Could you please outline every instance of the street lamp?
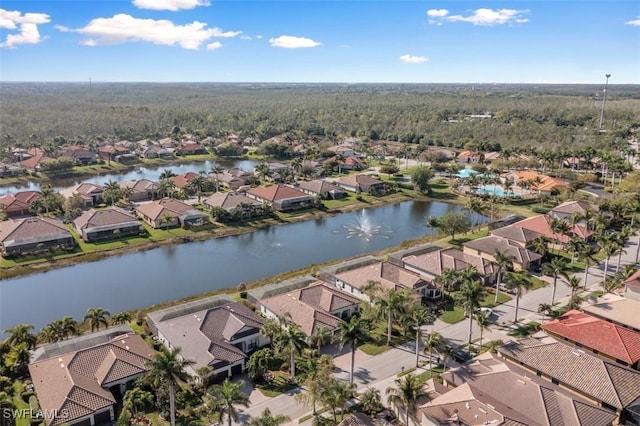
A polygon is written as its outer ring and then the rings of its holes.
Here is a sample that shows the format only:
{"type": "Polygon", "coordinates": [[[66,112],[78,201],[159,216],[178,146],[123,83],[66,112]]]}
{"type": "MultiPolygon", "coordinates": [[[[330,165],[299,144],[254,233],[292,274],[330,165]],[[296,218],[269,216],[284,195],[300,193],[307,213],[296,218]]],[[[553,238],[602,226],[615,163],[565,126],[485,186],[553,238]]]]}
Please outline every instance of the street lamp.
{"type": "Polygon", "coordinates": [[[612,74],[606,74],[606,79],[604,88],[603,93],[603,97],[601,111],[599,125],[599,130],[602,131],[603,129],[603,123],[604,117],[605,105],[607,94],[608,81],[611,75],[612,74]]]}

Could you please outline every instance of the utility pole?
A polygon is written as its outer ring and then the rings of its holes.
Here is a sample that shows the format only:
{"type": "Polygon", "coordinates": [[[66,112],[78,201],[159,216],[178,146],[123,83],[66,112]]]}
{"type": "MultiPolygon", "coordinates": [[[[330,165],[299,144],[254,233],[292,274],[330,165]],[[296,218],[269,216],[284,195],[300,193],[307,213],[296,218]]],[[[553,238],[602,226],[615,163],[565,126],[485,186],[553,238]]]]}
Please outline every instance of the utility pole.
{"type": "Polygon", "coordinates": [[[612,74],[606,74],[606,79],[604,88],[603,93],[603,97],[601,111],[599,125],[599,131],[603,131],[603,126],[604,116],[606,97],[607,99],[607,93],[608,81],[611,75],[612,74]]]}

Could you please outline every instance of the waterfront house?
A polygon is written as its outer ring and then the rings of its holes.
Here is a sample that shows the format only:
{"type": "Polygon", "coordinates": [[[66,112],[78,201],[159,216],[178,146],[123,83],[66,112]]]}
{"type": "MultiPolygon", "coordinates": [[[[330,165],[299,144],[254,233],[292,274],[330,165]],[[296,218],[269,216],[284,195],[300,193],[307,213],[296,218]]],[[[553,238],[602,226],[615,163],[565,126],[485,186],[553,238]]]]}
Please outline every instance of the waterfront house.
{"type": "Polygon", "coordinates": [[[218,173],[209,173],[209,179],[215,183],[217,178],[219,187],[224,187],[234,191],[239,189],[247,184],[247,179],[242,177],[237,176],[228,172],[229,171],[225,171],[218,173]]]}
{"type": "Polygon", "coordinates": [[[86,147],[82,146],[75,145],[71,145],[62,149],[58,154],[58,158],[68,158],[80,164],[85,165],[92,164],[96,162],[97,158],[97,154],[91,150],[86,147]]]}
{"type": "Polygon", "coordinates": [[[166,148],[162,146],[158,145],[149,145],[141,151],[141,156],[146,159],[155,159],[153,158],[168,159],[173,158],[173,154],[166,148]]]}
{"type": "Polygon", "coordinates": [[[170,198],[161,199],[138,205],[136,211],[140,218],[154,228],[166,228],[180,226],[184,228],[202,226],[208,222],[207,215],[188,204],[181,201],[170,198]]]}
{"type": "Polygon", "coordinates": [[[61,248],[68,249],[75,247],[76,243],[71,234],[65,226],[63,222],[57,219],[41,217],[30,217],[22,219],[11,219],[0,222],[0,249],[3,256],[16,256],[28,253],[34,253],[61,248]]]}
{"type": "Polygon", "coordinates": [[[314,334],[319,328],[324,327],[332,333],[336,333],[341,322],[348,319],[359,311],[359,299],[350,294],[340,290],[323,282],[317,281],[303,288],[295,289],[259,300],[260,311],[265,317],[276,319],[285,324],[291,322],[299,325],[301,330],[308,336],[314,334]]]}
{"type": "Polygon", "coordinates": [[[91,183],[82,183],[73,187],[67,188],[60,191],[60,194],[66,198],[70,198],[75,195],[79,195],[82,199],[85,207],[90,207],[94,206],[103,202],[103,196],[104,188],[100,185],[95,184],[91,183]]]}
{"type": "Polygon", "coordinates": [[[268,338],[262,335],[260,331],[265,321],[241,302],[235,302],[226,295],[211,297],[153,312],[148,315],[147,321],[151,330],[163,344],[169,348],[181,347],[181,357],[194,361],[194,364],[186,368],[187,373],[200,380],[198,369],[209,366],[217,381],[245,371],[248,353],[269,343],[268,338]]]}
{"type": "Polygon", "coordinates": [[[107,145],[101,146],[98,150],[98,157],[103,160],[108,162],[112,161],[121,162],[128,162],[126,161],[120,161],[124,158],[125,159],[131,158],[129,156],[133,156],[134,159],[136,159],[135,154],[133,154],[129,148],[122,145],[107,145]]]}
{"type": "Polygon", "coordinates": [[[285,211],[308,208],[314,206],[314,198],[311,196],[291,187],[280,184],[277,184],[266,187],[258,187],[249,189],[246,193],[248,197],[258,201],[266,203],[271,206],[274,210],[285,211]]]}
{"type": "Polygon", "coordinates": [[[262,211],[263,203],[248,197],[245,194],[237,192],[216,192],[210,196],[202,199],[202,203],[209,208],[214,208],[218,207],[223,209],[230,213],[237,211],[241,214],[258,211],[262,211]]]}
{"type": "Polygon", "coordinates": [[[523,247],[517,242],[494,235],[469,241],[463,244],[463,253],[475,256],[478,256],[491,262],[495,262],[495,256],[497,252],[503,253],[511,260],[514,270],[518,271],[523,270],[528,270],[533,267],[540,264],[542,256],[535,252],[523,247]]]}
{"type": "Polygon", "coordinates": [[[296,187],[301,191],[310,195],[324,199],[342,199],[345,195],[345,191],[340,187],[325,180],[316,179],[309,181],[302,182],[296,187]]]}
{"type": "Polygon", "coordinates": [[[518,227],[542,234],[549,242],[549,246],[552,248],[560,249],[574,236],[587,240],[593,233],[583,226],[577,225],[570,228],[569,235],[554,232],[551,227],[552,216],[547,215],[538,215],[536,216],[528,217],[512,225],[518,227]]]}
{"type": "Polygon", "coordinates": [[[375,195],[382,194],[385,190],[385,186],[384,182],[369,175],[359,174],[355,175],[342,176],[336,181],[336,185],[348,191],[358,193],[365,193],[375,195]]]}
{"type": "Polygon", "coordinates": [[[197,173],[192,172],[188,172],[183,174],[175,176],[170,177],[169,180],[174,184],[176,188],[185,189],[189,189],[190,182],[196,177],[201,175],[197,173]]]}
{"type": "Polygon", "coordinates": [[[144,229],[142,223],[133,215],[120,207],[112,206],[101,210],[90,209],[74,220],[75,229],[85,242],[92,242],[122,238],[133,235],[139,235],[144,229]]]}
{"type": "Polygon", "coordinates": [[[208,153],[205,147],[194,141],[188,141],[179,146],[176,150],[176,154],[181,156],[192,155],[199,155],[208,153]]]}
{"type": "Polygon", "coordinates": [[[121,401],[126,389],[139,377],[149,370],[148,363],[153,357],[153,351],[140,336],[136,334],[127,326],[120,327],[67,340],[38,348],[34,353],[28,367],[40,408],[45,415],[44,420],[47,426],[67,425],[72,426],[86,426],[114,424],[116,417],[115,409],[117,401],[121,401]]]}
{"type": "Polygon", "coordinates": [[[24,175],[26,172],[25,168],[21,165],[17,164],[13,164],[2,162],[0,160],[0,177],[11,177],[15,176],[24,175]]]}
{"type": "Polygon", "coordinates": [[[124,182],[120,184],[120,187],[124,189],[131,189],[131,192],[129,196],[129,201],[134,202],[144,201],[151,200],[155,199],[159,197],[159,184],[150,180],[146,179],[142,179],[138,180],[133,180],[124,182]]]}
{"type": "Polygon", "coordinates": [[[606,321],[576,310],[570,310],[557,318],[542,324],[542,328],[547,334],[574,345],[579,348],[587,350],[606,358],[619,364],[638,369],[640,361],[640,332],[635,331],[606,321]]]}
{"type": "Polygon", "coordinates": [[[30,208],[32,202],[43,195],[37,191],[22,191],[12,194],[10,194],[0,197],[0,209],[3,209],[8,218],[13,218],[22,216],[31,215],[30,208]]]}
{"type": "Polygon", "coordinates": [[[530,373],[565,388],[599,406],[617,413],[620,424],[627,420],[631,424],[638,424],[640,420],[640,372],[602,358],[580,348],[558,341],[550,336],[536,338],[532,337],[506,343],[498,348],[498,353],[501,358],[526,368],[530,373]]]}
{"type": "Polygon", "coordinates": [[[21,158],[20,165],[25,168],[31,170],[39,170],[41,162],[52,159],[45,155],[44,151],[39,148],[30,148],[25,152],[21,154],[21,158]]]}

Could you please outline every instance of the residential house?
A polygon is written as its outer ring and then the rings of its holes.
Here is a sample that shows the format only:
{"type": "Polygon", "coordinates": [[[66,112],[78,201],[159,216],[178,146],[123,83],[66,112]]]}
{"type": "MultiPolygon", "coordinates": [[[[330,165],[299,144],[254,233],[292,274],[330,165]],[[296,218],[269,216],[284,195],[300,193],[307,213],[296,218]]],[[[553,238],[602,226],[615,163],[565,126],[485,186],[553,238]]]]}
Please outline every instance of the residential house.
{"type": "Polygon", "coordinates": [[[184,189],[188,190],[191,182],[195,177],[200,176],[198,173],[192,172],[188,172],[183,174],[175,176],[170,177],[169,180],[174,184],[176,188],[184,189]]]}
{"type": "Polygon", "coordinates": [[[47,160],[51,160],[51,158],[45,155],[44,151],[39,148],[31,148],[27,150],[27,152],[22,154],[20,165],[25,168],[31,170],[36,170],[36,171],[40,169],[40,163],[47,160]]]}
{"type": "Polygon", "coordinates": [[[536,216],[528,217],[512,225],[542,234],[549,242],[550,247],[560,249],[574,236],[578,236],[586,241],[593,233],[584,227],[577,225],[570,229],[569,235],[554,232],[551,227],[552,219],[550,215],[538,215],[536,216]]]}
{"type": "Polygon", "coordinates": [[[463,252],[470,255],[478,256],[491,262],[495,262],[496,253],[500,252],[504,254],[511,260],[514,270],[518,271],[522,270],[526,271],[535,266],[540,266],[542,256],[535,252],[523,247],[517,242],[494,235],[469,241],[463,244],[463,252]]]}
{"type": "Polygon", "coordinates": [[[483,153],[485,163],[491,163],[496,160],[500,158],[501,154],[499,152],[493,151],[492,152],[488,152],[484,154],[483,153]]]}
{"type": "Polygon", "coordinates": [[[84,146],[71,145],[64,148],[59,152],[58,157],[64,158],[68,158],[77,162],[83,165],[92,164],[96,162],[97,158],[96,153],[84,146]]]}
{"type": "Polygon", "coordinates": [[[580,426],[585,425],[602,426],[611,425],[616,417],[615,412],[595,406],[587,400],[543,379],[531,374],[527,370],[502,360],[488,351],[464,365],[441,374],[446,389],[438,388],[440,394],[419,408],[422,415],[422,424],[438,426],[443,424],[484,425],[493,424],[529,426],[545,426],[549,425],[580,426]]]}
{"type": "Polygon", "coordinates": [[[0,249],[3,256],[15,256],[35,252],[40,252],[48,250],[54,250],[59,248],[68,249],[75,247],[76,243],[71,234],[65,226],[63,222],[57,219],[41,217],[30,217],[22,219],[11,219],[0,222],[0,249]]]}
{"type": "MultiPolygon", "coordinates": [[[[269,162],[265,164],[267,164],[268,168],[268,175],[266,178],[270,180],[275,182],[279,182],[282,180],[282,176],[290,171],[291,167],[287,164],[282,163],[278,162],[269,162]]],[[[254,175],[258,176],[259,172],[254,168],[254,175]]]]}
{"type": "Polygon", "coordinates": [[[124,182],[120,184],[120,187],[124,189],[130,189],[129,201],[134,202],[153,200],[154,199],[159,198],[159,183],[146,179],[142,179],[138,180],[133,180],[124,182]]]}
{"type": "Polygon", "coordinates": [[[341,264],[333,273],[329,273],[330,278],[329,282],[339,288],[364,300],[370,300],[365,291],[367,286],[372,282],[378,282],[384,291],[395,290],[411,290],[424,297],[439,297],[439,292],[431,281],[424,278],[418,273],[413,272],[393,263],[385,262],[369,257],[365,257],[358,262],[341,264]]]}
{"type": "Polygon", "coordinates": [[[629,299],[640,302],[640,270],[638,270],[623,282],[624,290],[624,296],[629,299]]]}
{"type": "Polygon", "coordinates": [[[196,155],[207,154],[208,152],[205,147],[194,141],[188,141],[179,146],[176,150],[176,154],[181,156],[192,155],[196,155]]]}
{"type": "Polygon", "coordinates": [[[112,206],[101,210],[90,209],[74,220],[75,229],[85,242],[92,242],[122,238],[133,235],[139,235],[144,229],[141,222],[133,215],[120,207],[112,206]]]}
{"type": "Polygon", "coordinates": [[[308,208],[314,206],[314,198],[311,196],[291,187],[280,184],[276,184],[266,187],[258,187],[249,189],[246,194],[250,198],[266,203],[276,210],[281,211],[285,211],[308,208]]]}
{"type": "Polygon", "coordinates": [[[336,426],[377,426],[378,424],[370,417],[360,412],[354,412],[349,414],[345,418],[344,415],[342,421],[336,426]]]}
{"type": "MultiPolygon", "coordinates": [[[[549,213],[550,216],[565,220],[570,223],[573,215],[577,215],[583,218],[586,214],[598,212],[598,207],[587,203],[583,201],[566,201],[553,208],[549,213]]],[[[584,223],[584,221],[582,220],[579,222],[584,223]]]]}
{"type": "Polygon", "coordinates": [[[118,328],[71,339],[39,348],[28,367],[40,408],[44,414],[44,421],[49,426],[65,425],[76,426],[110,425],[115,423],[117,401],[121,401],[126,389],[139,377],[149,370],[148,363],[153,357],[153,351],[138,334],[134,333],[127,325],[118,328]]]}
{"type": "Polygon", "coordinates": [[[120,145],[107,145],[101,146],[98,150],[98,157],[103,160],[108,162],[112,161],[121,162],[117,159],[123,156],[132,154],[130,149],[124,146],[120,145]]]}
{"type": "Polygon", "coordinates": [[[456,161],[459,162],[464,163],[477,162],[479,158],[479,155],[473,151],[468,150],[464,150],[456,156],[456,161]]]}
{"type": "Polygon", "coordinates": [[[605,320],[614,324],[640,332],[640,315],[637,314],[640,312],[640,301],[634,299],[629,297],[621,297],[616,295],[606,294],[599,298],[597,303],[581,306],[581,310],[591,315],[605,320]]]}
{"type": "Polygon", "coordinates": [[[227,188],[234,191],[239,189],[243,187],[248,184],[246,178],[237,176],[232,174],[225,170],[225,171],[218,173],[213,173],[213,172],[209,174],[209,179],[215,183],[217,179],[220,188],[221,187],[227,188]]]}
{"type": "Polygon", "coordinates": [[[244,372],[248,358],[248,353],[269,343],[268,339],[260,333],[264,320],[241,302],[235,302],[227,296],[216,296],[153,312],[147,315],[147,321],[152,332],[167,348],[181,347],[181,357],[194,361],[193,365],[187,367],[186,372],[195,378],[202,379],[197,372],[204,367],[210,367],[217,380],[244,372]]]}
{"type": "Polygon", "coordinates": [[[566,341],[579,348],[587,350],[623,365],[636,369],[640,366],[640,332],[635,331],[606,321],[576,310],[570,310],[557,318],[542,324],[542,329],[548,334],[560,340],[566,341]]]}
{"type": "Polygon", "coordinates": [[[490,235],[496,237],[506,239],[522,248],[527,249],[533,248],[535,242],[539,237],[544,235],[530,229],[510,225],[490,230],[490,235]]]}
{"type": "Polygon", "coordinates": [[[617,412],[621,424],[640,424],[640,372],[601,358],[586,351],[558,341],[549,336],[537,338],[532,337],[514,341],[510,341],[498,348],[498,356],[525,368],[534,374],[575,393],[599,406],[617,412]]]}
{"type": "Polygon", "coordinates": [[[173,158],[173,153],[164,147],[159,145],[150,145],[141,151],[141,156],[146,159],[160,158],[161,159],[168,159],[173,158]]]}
{"type": "Polygon", "coordinates": [[[85,207],[91,207],[103,202],[103,198],[104,188],[100,185],[89,183],[82,183],[73,187],[63,189],[58,192],[66,198],[70,198],[75,195],[79,195],[82,199],[85,207]]]}
{"type": "Polygon", "coordinates": [[[17,164],[12,164],[8,163],[0,162],[0,177],[10,177],[24,175],[26,172],[25,168],[21,165],[17,164]]]}
{"type": "Polygon", "coordinates": [[[481,257],[464,252],[452,247],[444,248],[430,244],[392,253],[388,257],[390,262],[421,275],[427,279],[434,279],[440,276],[445,269],[463,270],[468,267],[472,267],[476,269],[485,284],[492,284],[494,281],[496,269],[490,261],[481,257]]]}
{"type": "Polygon", "coordinates": [[[285,323],[290,321],[299,325],[301,330],[308,336],[314,334],[319,328],[323,327],[333,333],[337,333],[339,325],[343,320],[347,320],[359,310],[359,299],[326,283],[317,281],[306,287],[271,296],[260,300],[259,304],[261,312],[265,317],[276,319],[285,323]]]}
{"type": "Polygon", "coordinates": [[[355,170],[362,170],[366,168],[363,162],[359,158],[352,156],[346,157],[342,157],[334,156],[336,157],[331,157],[323,161],[323,164],[330,163],[335,161],[338,165],[340,172],[355,170]]]}
{"type": "Polygon", "coordinates": [[[340,144],[338,145],[331,146],[327,148],[327,151],[333,152],[334,154],[339,155],[345,158],[348,157],[355,157],[356,155],[352,144],[340,144]]]}
{"type": "Polygon", "coordinates": [[[345,191],[340,187],[325,180],[317,179],[314,180],[302,182],[296,187],[301,191],[315,197],[319,197],[322,199],[342,199],[345,195],[345,191]]]}
{"type": "Polygon", "coordinates": [[[4,210],[5,214],[10,218],[31,215],[30,209],[31,205],[31,202],[41,197],[41,193],[37,191],[23,191],[12,194],[10,194],[0,197],[0,209],[4,210]]]}
{"type": "Polygon", "coordinates": [[[351,192],[372,194],[375,195],[385,193],[385,183],[369,175],[360,174],[356,175],[341,176],[335,183],[340,187],[351,192]]]}
{"type": "Polygon", "coordinates": [[[515,171],[510,171],[502,175],[503,180],[511,180],[515,185],[519,186],[518,184],[522,182],[528,183],[532,189],[539,193],[550,195],[559,191],[569,186],[566,182],[546,175],[540,174],[532,170],[513,170],[515,171]]]}
{"type": "Polygon", "coordinates": [[[209,208],[222,208],[231,213],[237,210],[240,214],[252,212],[254,215],[256,211],[262,212],[263,203],[248,197],[244,193],[234,192],[216,192],[210,196],[202,199],[202,203],[209,208]]]}
{"type": "Polygon", "coordinates": [[[138,216],[147,223],[154,228],[166,228],[180,226],[185,228],[201,226],[208,223],[207,215],[188,204],[181,201],[170,198],[163,198],[163,199],[152,201],[148,203],[140,204],[136,209],[138,216]]]}

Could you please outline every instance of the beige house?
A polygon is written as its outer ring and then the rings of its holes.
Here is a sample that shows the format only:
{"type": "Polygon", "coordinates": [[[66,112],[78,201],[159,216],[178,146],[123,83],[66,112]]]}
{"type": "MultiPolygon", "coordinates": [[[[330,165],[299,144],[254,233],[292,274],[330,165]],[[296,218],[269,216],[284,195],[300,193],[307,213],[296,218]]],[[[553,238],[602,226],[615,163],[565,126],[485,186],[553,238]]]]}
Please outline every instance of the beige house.
{"type": "Polygon", "coordinates": [[[535,265],[539,265],[542,258],[542,256],[532,251],[522,247],[520,243],[504,238],[492,235],[486,237],[470,241],[463,244],[463,252],[466,254],[480,257],[491,262],[495,262],[495,257],[498,251],[504,254],[511,260],[514,270],[528,270],[535,265]]]}
{"type": "Polygon", "coordinates": [[[74,220],[74,227],[85,242],[90,242],[108,240],[126,237],[140,234],[144,229],[142,224],[137,217],[123,209],[115,206],[111,206],[100,210],[90,209],[74,220]]]}
{"type": "Polygon", "coordinates": [[[202,226],[208,222],[207,215],[188,204],[181,201],[170,198],[164,198],[162,199],[139,205],[136,209],[136,212],[140,218],[154,228],[166,228],[180,226],[184,228],[202,226]]]}
{"type": "Polygon", "coordinates": [[[70,249],[76,246],[75,240],[62,221],[56,219],[41,217],[29,217],[29,218],[10,220],[0,222],[0,252],[4,257],[21,255],[27,253],[41,252],[60,248],[65,249],[70,249]]]}

